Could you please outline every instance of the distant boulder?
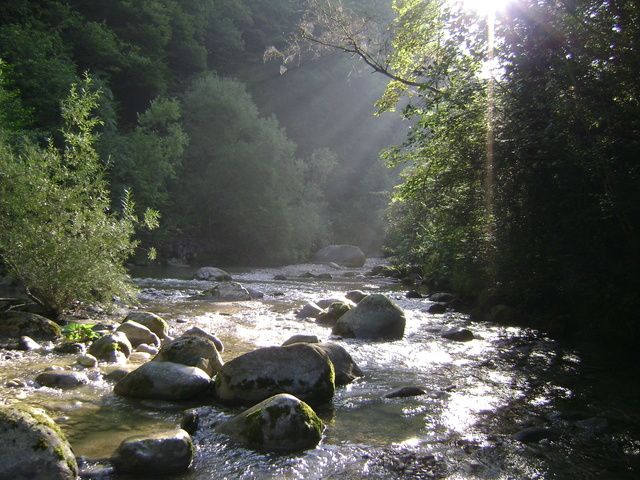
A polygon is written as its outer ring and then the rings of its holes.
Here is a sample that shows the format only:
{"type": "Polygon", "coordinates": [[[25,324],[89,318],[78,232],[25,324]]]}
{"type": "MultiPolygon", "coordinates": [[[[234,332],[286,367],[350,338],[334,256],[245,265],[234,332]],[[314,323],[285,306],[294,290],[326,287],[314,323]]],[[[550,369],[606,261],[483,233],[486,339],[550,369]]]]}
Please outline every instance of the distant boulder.
{"type": "Polygon", "coordinates": [[[321,439],[324,428],[323,423],[308,405],[294,396],[287,394],[279,394],[269,398],[222,424],[217,427],[217,431],[226,435],[239,442],[243,443],[249,447],[260,451],[285,452],[300,451],[315,448],[321,439]]]}
{"type": "Polygon", "coordinates": [[[328,264],[333,263],[344,266],[351,267],[359,267],[363,266],[366,260],[366,256],[359,247],[351,245],[330,245],[323,248],[316,253],[313,259],[315,262],[328,264]]]}
{"type": "Polygon", "coordinates": [[[340,317],[333,328],[333,334],[348,337],[377,340],[394,340],[403,338],[406,321],[403,310],[385,296],[381,294],[371,294],[365,298],[353,308],[340,317]]]}
{"type": "Polygon", "coordinates": [[[202,268],[198,269],[194,275],[194,279],[198,280],[219,281],[231,281],[232,279],[231,275],[225,271],[221,269],[214,267],[207,266],[202,268]]]}
{"type": "Polygon", "coordinates": [[[210,289],[203,292],[197,297],[206,300],[210,300],[220,302],[245,301],[252,300],[252,297],[248,290],[238,282],[221,282],[210,289]]]}
{"type": "Polygon", "coordinates": [[[475,338],[473,332],[466,328],[454,327],[441,333],[441,337],[449,340],[461,342],[465,342],[473,340],[475,338]]]}

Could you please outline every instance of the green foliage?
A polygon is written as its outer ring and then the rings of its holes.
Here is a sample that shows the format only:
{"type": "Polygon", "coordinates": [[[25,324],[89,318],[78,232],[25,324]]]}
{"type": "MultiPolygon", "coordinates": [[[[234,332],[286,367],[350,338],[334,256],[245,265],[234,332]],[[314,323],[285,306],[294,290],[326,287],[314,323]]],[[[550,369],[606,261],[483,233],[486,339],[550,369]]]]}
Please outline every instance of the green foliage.
{"type": "Polygon", "coordinates": [[[51,144],[45,148],[29,145],[19,153],[13,152],[3,143],[0,147],[0,196],[4,200],[0,205],[0,253],[3,261],[23,284],[34,299],[57,314],[74,301],[109,303],[114,295],[130,300],[134,291],[122,263],[135,251],[136,243],[131,238],[136,227],[148,220],[145,226],[152,228],[158,217],[152,213],[140,223],[135,215],[130,197],[125,198],[122,217],[118,218],[109,212],[109,196],[103,167],[94,148],[95,135],[93,131],[101,122],[90,114],[96,106],[99,94],[92,89],[91,81],[87,76],[80,85],[72,85],[70,94],[62,103],[64,149],[60,151],[51,144]]]}
{"type": "Polygon", "coordinates": [[[104,135],[100,143],[100,149],[110,162],[109,174],[113,198],[117,201],[126,189],[135,191],[137,203],[143,210],[151,206],[163,212],[169,203],[169,186],[176,178],[188,140],[187,136],[182,129],[180,105],[176,99],[158,98],[152,101],[148,109],[138,116],[138,125],[132,133],[122,135],[116,132],[109,132],[104,135]]]}
{"type": "Polygon", "coordinates": [[[289,141],[274,118],[261,118],[255,105],[241,83],[208,75],[194,81],[184,96],[185,129],[191,140],[185,156],[185,169],[176,195],[180,195],[180,218],[196,228],[192,232],[211,243],[209,253],[224,261],[245,261],[276,262],[294,259],[307,253],[321,233],[322,224],[319,220],[318,204],[315,199],[305,198],[304,165],[294,157],[295,145],[289,141]]]}
{"type": "Polygon", "coordinates": [[[99,334],[95,332],[92,328],[95,324],[87,323],[76,323],[72,322],[64,326],[62,330],[63,335],[67,341],[85,343],[99,338],[99,334]]]}

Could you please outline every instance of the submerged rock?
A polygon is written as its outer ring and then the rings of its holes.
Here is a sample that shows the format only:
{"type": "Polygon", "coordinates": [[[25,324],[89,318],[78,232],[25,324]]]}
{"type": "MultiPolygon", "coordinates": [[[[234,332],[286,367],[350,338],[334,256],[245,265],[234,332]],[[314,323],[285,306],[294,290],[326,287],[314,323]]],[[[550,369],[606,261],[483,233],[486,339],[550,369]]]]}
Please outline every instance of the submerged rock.
{"type": "Polygon", "coordinates": [[[33,313],[17,311],[11,311],[0,314],[0,338],[13,338],[18,339],[23,336],[27,336],[35,340],[54,340],[61,336],[61,328],[54,322],[40,315],[33,313]]]}
{"type": "Polygon", "coordinates": [[[217,427],[217,431],[229,436],[233,439],[254,449],[262,451],[283,452],[300,451],[317,447],[321,439],[324,426],[311,407],[294,396],[287,394],[278,394],[265,400],[217,427]]]}
{"type": "Polygon", "coordinates": [[[144,364],[129,373],[115,385],[114,392],[118,395],[137,398],[173,400],[177,401],[193,399],[206,391],[210,385],[210,376],[201,369],[176,363],[152,361],[144,364]]]}
{"type": "Polygon", "coordinates": [[[152,474],[164,475],[169,474],[176,474],[184,472],[190,467],[194,456],[194,447],[190,435],[182,429],[178,429],[142,436],[136,436],[125,439],[119,446],[111,460],[116,471],[120,473],[130,473],[147,475],[152,474]]]}
{"type": "Polygon", "coordinates": [[[453,294],[444,292],[433,293],[429,298],[430,301],[437,302],[448,303],[456,298],[453,294]]]}
{"type": "Polygon", "coordinates": [[[198,280],[219,281],[231,281],[232,279],[231,275],[227,272],[219,268],[215,267],[208,266],[206,267],[202,267],[196,271],[194,275],[194,279],[198,280]]]}
{"type": "Polygon", "coordinates": [[[268,347],[258,349],[240,356],[226,363],[217,374],[215,380],[215,391],[221,401],[233,404],[251,405],[280,393],[290,393],[313,405],[328,403],[333,398],[335,387],[335,376],[333,364],[325,352],[308,344],[297,343],[284,347],[268,347]]]}
{"type": "Polygon", "coordinates": [[[123,323],[130,321],[134,321],[148,328],[152,332],[156,334],[160,339],[164,339],[168,334],[168,326],[165,320],[159,316],[151,312],[143,311],[130,311],[124,320],[123,323]]]}
{"type": "Polygon", "coordinates": [[[84,373],[72,371],[57,371],[46,371],[39,374],[35,379],[36,382],[42,386],[63,389],[72,389],[89,383],[88,377],[84,373]]]}
{"type": "Polygon", "coordinates": [[[441,314],[446,312],[447,308],[446,304],[442,303],[433,303],[426,309],[427,313],[434,314],[441,314]]]}
{"type": "Polygon", "coordinates": [[[353,267],[360,267],[364,265],[366,259],[365,255],[359,247],[351,245],[329,245],[318,251],[314,256],[313,261],[320,263],[334,263],[342,266],[353,267]]]}
{"type": "Polygon", "coordinates": [[[456,327],[446,331],[441,334],[441,337],[447,339],[455,341],[464,342],[470,341],[474,339],[474,334],[469,330],[464,328],[456,327]]]}
{"type": "Polygon", "coordinates": [[[129,320],[119,325],[115,332],[121,332],[125,334],[131,343],[132,347],[136,347],[141,344],[160,346],[160,338],[147,327],[133,320],[129,320]]]}
{"type": "Polygon", "coordinates": [[[199,368],[203,370],[212,377],[221,367],[224,363],[221,357],[216,344],[210,339],[204,336],[194,335],[184,335],[163,346],[153,361],[158,362],[171,362],[199,368]]]}
{"type": "Polygon", "coordinates": [[[546,427],[535,426],[531,427],[525,428],[514,434],[513,437],[516,440],[525,443],[537,443],[544,439],[550,439],[556,437],[557,433],[546,427]]]}
{"type": "Polygon", "coordinates": [[[247,301],[252,300],[251,294],[239,282],[223,282],[216,285],[212,288],[201,293],[197,298],[221,302],[242,301],[247,301]]]}
{"type": "Polygon", "coordinates": [[[357,378],[363,375],[362,371],[355,362],[349,353],[339,344],[331,342],[322,342],[324,343],[313,344],[313,346],[320,349],[325,353],[326,353],[333,364],[335,373],[335,385],[338,386],[347,385],[357,378]]]}
{"type": "Polygon", "coordinates": [[[360,303],[340,317],[333,329],[333,334],[349,337],[378,340],[394,340],[403,338],[406,321],[403,310],[382,294],[372,294],[363,299],[360,303]]]}
{"type": "Polygon", "coordinates": [[[384,395],[384,398],[402,398],[427,394],[424,390],[418,387],[414,386],[405,386],[392,391],[384,395]]]}
{"type": "Polygon", "coordinates": [[[42,410],[25,407],[16,408],[10,407],[0,407],[0,470],[0,478],[19,480],[76,480],[78,473],[78,466],[70,446],[64,435],[51,418],[42,410]]]}

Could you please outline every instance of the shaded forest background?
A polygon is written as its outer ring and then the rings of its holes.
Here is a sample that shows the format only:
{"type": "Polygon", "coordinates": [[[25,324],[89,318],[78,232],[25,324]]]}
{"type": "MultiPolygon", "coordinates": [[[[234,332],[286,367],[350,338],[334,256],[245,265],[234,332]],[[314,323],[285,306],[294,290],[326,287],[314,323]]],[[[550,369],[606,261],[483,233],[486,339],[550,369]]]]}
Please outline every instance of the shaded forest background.
{"type": "Polygon", "coordinates": [[[222,265],[287,263],[306,259],[316,249],[328,243],[356,243],[370,253],[380,252],[384,235],[383,213],[397,175],[385,168],[377,153],[385,146],[403,140],[400,116],[373,117],[373,104],[384,89],[384,79],[358,70],[350,60],[338,54],[303,64],[282,77],[277,64],[263,62],[263,53],[269,45],[280,45],[296,27],[302,13],[300,2],[289,0],[245,0],[189,1],[161,0],[51,1],[15,1],[4,5],[0,29],[0,57],[2,61],[3,119],[6,129],[28,135],[41,144],[52,136],[59,144],[60,102],[86,71],[101,94],[97,113],[102,122],[96,148],[106,166],[114,211],[119,209],[125,191],[131,191],[139,212],[151,206],[161,213],[160,229],[143,236],[143,244],[156,245],[162,259],[212,261],[222,265]]]}

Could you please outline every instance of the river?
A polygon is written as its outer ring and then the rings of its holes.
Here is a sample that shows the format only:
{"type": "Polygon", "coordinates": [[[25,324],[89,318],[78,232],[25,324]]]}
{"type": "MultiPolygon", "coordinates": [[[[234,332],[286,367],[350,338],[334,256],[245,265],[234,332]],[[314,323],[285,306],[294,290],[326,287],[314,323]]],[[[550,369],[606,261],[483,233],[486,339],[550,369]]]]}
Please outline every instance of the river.
{"type": "MultiPolygon", "coordinates": [[[[190,296],[213,285],[209,282],[191,280],[194,269],[176,267],[135,271],[142,307],[165,317],[174,336],[195,324],[214,333],[225,343],[224,361],[258,347],[278,345],[296,333],[315,334],[322,340],[329,338],[331,330],[312,321],[296,319],[294,311],[312,299],[341,298],[352,289],[385,293],[404,309],[408,322],[403,340],[390,342],[339,340],[365,373],[348,387],[338,387],[333,404],[318,412],[327,425],[323,441],[316,449],[292,455],[263,454],[250,451],[203,427],[194,434],[197,451],[193,467],[187,474],[170,477],[184,480],[276,478],[294,479],[429,478],[466,479],[596,479],[633,479],[640,477],[640,398],[636,364],[614,358],[595,348],[566,347],[536,330],[472,322],[466,315],[452,312],[436,315],[426,313],[429,300],[405,298],[406,288],[388,279],[363,276],[376,261],[371,260],[361,269],[339,270],[317,265],[296,265],[279,268],[232,270],[234,280],[265,293],[264,299],[247,302],[223,303],[189,300],[190,296]],[[476,339],[462,343],[440,338],[441,331],[460,325],[473,331],[476,339]],[[409,384],[421,387],[427,394],[408,398],[383,398],[387,392],[409,384]],[[529,427],[537,427],[548,437],[536,442],[521,442],[513,435],[529,427]],[[303,279],[299,276],[306,271],[332,273],[332,280],[303,279]],[[273,280],[279,273],[290,280],[273,280]]],[[[178,425],[185,410],[200,405],[124,399],[112,394],[113,384],[105,380],[99,370],[90,372],[91,384],[69,392],[38,387],[32,379],[48,365],[70,366],[75,356],[32,352],[0,352],[0,395],[4,398],[45,408],[67,434],[77,456],[89,467],[110,456],[123,438],[178,425]],[[16,378],[25,380],[24,388],[6,388],[6,381],[16,378]]],[[[214,405],[214,418],[226,419],[239,411],[214,405]]]]}

